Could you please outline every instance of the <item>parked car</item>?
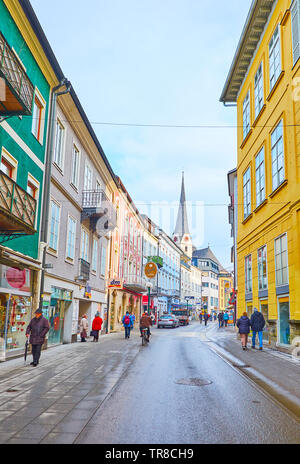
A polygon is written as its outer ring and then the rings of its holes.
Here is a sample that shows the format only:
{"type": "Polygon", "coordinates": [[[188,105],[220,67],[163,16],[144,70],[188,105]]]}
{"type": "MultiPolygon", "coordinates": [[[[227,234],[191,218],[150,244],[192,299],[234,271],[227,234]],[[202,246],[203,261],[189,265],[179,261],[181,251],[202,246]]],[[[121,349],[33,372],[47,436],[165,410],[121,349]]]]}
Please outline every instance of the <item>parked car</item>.
{"type": "Polygon", "coordinates": [[[180,326],[180,324],[179,319],[172,314],[166,314],[168,315],[163,315],[159,317],[157,325],[157,328],[164,327],[170,327],[175,328],[180,326]]]}

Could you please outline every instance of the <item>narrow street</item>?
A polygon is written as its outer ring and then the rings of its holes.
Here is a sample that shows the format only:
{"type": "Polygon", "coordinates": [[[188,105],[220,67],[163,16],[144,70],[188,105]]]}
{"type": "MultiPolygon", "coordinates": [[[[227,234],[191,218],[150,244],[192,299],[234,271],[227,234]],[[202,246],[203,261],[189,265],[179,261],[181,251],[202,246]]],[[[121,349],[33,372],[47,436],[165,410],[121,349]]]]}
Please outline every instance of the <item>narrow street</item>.
{"type": "MultiPolygon", "coordinates": [[[[129,340],[125,340],[122,332],[102,337],[98,344],[90,342],[59,346],[42,353],[41,364],[33,369],[28,362],[25,368],[22,359],[12,360],[0,366],[0,443],[70,443],[137,444],[252,443],[298,443],[300,436],[299,423],[282,407],[209,348],[205,334],[215,328],[212,323],[207,329],[194,321],[190,326],[173,329],[152,329],[153,336],[149,345],[142,348],[137,329],[129,340]]],[[[298,365],[291,365],[291,369],[299,369],[298,365]]],[[[264,352],[255,354],[269,356],[264,352]]]]}

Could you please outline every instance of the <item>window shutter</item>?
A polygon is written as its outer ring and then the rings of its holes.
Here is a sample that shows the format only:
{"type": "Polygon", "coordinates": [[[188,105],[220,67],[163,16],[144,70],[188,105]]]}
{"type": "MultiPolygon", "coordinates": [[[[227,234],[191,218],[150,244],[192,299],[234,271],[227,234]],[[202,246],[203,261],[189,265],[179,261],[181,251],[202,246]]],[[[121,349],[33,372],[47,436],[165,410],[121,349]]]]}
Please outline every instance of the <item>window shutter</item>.
{"type": "Polygon", "coordinates": [[[293,56],[293,63],[294,65],[299,58],[300,56],[300,35],[299,37],[300,29],[300,22],[299,24],[300,19],[299,10],[300,2],[299,0],[295,0],[292,5],[291,7],[292,25],[292,34],[293,56]]]}

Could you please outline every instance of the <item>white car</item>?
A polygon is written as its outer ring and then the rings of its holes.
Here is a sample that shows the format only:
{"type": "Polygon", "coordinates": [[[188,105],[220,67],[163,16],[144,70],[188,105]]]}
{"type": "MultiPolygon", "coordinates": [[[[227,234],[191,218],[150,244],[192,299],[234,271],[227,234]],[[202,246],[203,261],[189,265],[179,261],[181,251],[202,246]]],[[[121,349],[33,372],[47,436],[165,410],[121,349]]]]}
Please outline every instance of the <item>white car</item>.
{"type": "Polygon", "coordinates": [[[180,323],[178,319],[172,314],[166,314],[168,315],[163,315],[159,317],[157,324],[157,328],[164,327],[170,327],[175,328],[180,326],[180,323]]]}

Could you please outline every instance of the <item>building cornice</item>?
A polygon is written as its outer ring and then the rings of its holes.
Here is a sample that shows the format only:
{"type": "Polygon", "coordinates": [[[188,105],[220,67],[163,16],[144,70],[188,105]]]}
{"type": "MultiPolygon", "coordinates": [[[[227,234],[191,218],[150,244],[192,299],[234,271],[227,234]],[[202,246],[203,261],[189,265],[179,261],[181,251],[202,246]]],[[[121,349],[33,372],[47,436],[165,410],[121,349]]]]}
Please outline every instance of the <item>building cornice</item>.
{"type": "Polygon", "coordinates": [[[220,99],[224,104],[229,103],[236,103],[239,92],[258,44],[271,12],[277,0],[253,0],[235,54],[220,99]]]}

